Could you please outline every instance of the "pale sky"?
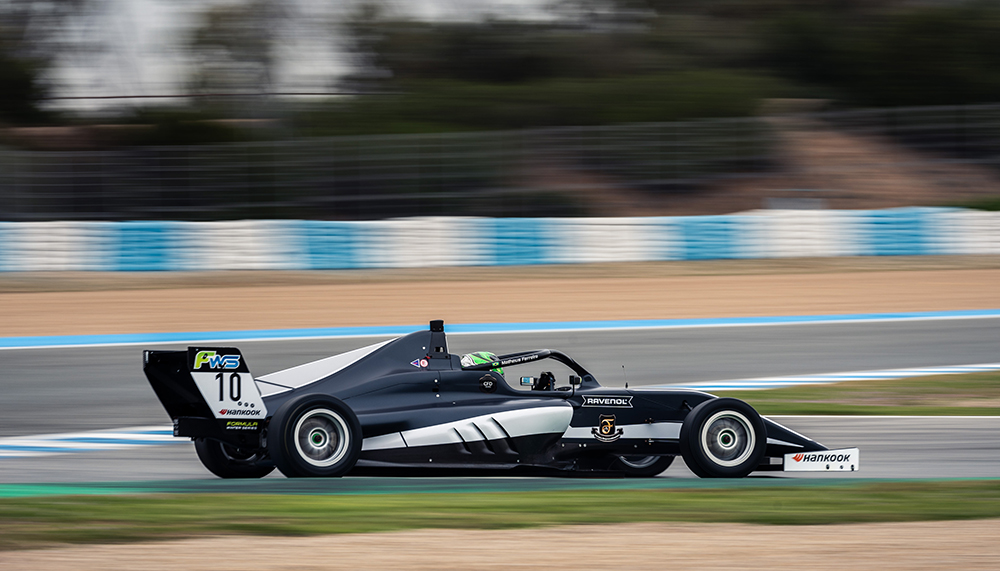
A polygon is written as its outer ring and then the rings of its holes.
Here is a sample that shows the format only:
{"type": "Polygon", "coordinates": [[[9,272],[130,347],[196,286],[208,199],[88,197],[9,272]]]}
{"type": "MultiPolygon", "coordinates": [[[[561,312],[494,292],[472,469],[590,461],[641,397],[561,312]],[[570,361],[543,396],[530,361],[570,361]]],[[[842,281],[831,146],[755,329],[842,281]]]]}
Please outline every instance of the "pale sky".
{"type": "MultiPolygon", "coordinates": [[[[183,93],[187,71],[187,54],[183,48],[184,39],[202,11],[213,5],[235,3],[231,0],[104,0],[105,10],[87,18],[67,32],[71,37],[97,38],[110,47],[104,55],[72,53],[59,62],[51,75],[59,89],[52,95],[65,96],[149,95],[183,93]]],[[[287,0],[285,6],[307,16],[304,20],[314,25],[312,30],[295,30],[281,50],[281,64],[277,80],[280,90],[291,91],[331,89],[332,80],[348,70],[349,63],[337,46],[335,32],[327,33],[339,18],[356,4],[356,0],[287,0]]],[[[489,15],[535,19],[546,18],[545,0],[413,0],[386,2],[395,10],[415,18],[440,21],[473,19],[489,15]]],[[[87,110],[123,106],[123,101],[72,100],[52,102],[52,108],[87,110]]]]}

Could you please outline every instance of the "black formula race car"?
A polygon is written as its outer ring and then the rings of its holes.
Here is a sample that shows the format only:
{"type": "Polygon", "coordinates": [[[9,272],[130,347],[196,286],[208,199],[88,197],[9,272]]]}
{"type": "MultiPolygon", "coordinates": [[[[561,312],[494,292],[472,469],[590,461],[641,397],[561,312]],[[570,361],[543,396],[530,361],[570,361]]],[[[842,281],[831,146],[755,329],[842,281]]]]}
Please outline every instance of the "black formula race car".
{"type": "Polygon", "coordinates": [[[679,455],[697,476],[739,478],[758,470],[854,471],[860,467],[858,449],[833,450],[761,416],[743,401],[685,389],[604,388],[582,365],[559,351],[544,349],[499,356],[476,354],[463,358],[448,352],[443,321],[432,321],[428,329],[253,379],[241,351],[226,347],[191,347],[186,351],[144,351],[144,372],[173,422],[175,436],[193,438],[199,458],[210,471],[223,478],[264,477],[276,467],[288,477],[338,477],[352,472],[369,474],[490,473],[645,477],[660,474],[679,455]],[[547,359],[557,360],[573,372],[561,387],[552,373],[519,377],[513,384],[504,376],[505,368],[547,359]]]}

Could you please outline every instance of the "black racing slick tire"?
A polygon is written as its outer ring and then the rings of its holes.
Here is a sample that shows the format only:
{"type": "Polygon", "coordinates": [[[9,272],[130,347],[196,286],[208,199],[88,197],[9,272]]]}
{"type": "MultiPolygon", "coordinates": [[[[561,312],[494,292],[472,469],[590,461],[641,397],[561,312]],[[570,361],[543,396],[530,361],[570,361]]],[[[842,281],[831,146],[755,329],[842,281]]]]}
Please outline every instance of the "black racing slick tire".
{"type": "Polygon", "coordinates": [[[268,431],[268,449],[275,465],[286,477],[340,477],[352,469],[360,456],[362,444],[362,435],[360,422],[349,406],[340,400],[330,396],[311,394],[292,399],[281,405],[271,420],[268,431]]]}
{"type": "Polygon", "coordinates": [[[691,471],[703,478],[741,478],[748,475],[759,466],[766,449],[766,429],[758,413],[745,402],[730,398],[716,398],[705,401],[694,408],[685,418],[680,431],[680,446],[682,457],[691,471]]]}
{"type": "Polygon", "coordinates": [[[269,463],[257,464],[261,459],[262,454],[260,450],[250,449],[240,449],[213,439],[197,438],[195,442],[196,453],[203,464],[208,470],[217,476],[227,479],[236,478],[262,478],[274,470],[274,466],[269,463]]]}
{"type": "Polygon", "coordinates": [[[653,477],[658,475],[667,469],[673,462],[675,456],[653,456],[631,455],[623,455],[616,458],[613,469],[621,472],[627,477],[633,477],[637,478],[646,477],[653,477]]]}

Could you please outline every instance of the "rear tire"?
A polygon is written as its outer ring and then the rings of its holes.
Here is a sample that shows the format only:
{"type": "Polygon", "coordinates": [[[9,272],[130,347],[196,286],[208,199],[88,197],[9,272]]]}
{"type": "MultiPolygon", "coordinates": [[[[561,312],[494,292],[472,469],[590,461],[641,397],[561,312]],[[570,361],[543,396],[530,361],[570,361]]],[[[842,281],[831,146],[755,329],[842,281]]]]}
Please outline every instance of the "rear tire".
{"type": "Polygon", "coordinates": [[[333,397],[313,394],[292,399],[283,404],[271,419],[268,437],[268,449],[275,465],[286,477],[340,477],[352,469],[360,456],[362,444],[361,425],[353,411],[343,402],[333,397]]]}
{"type": "Polygon", "coordinates": [[[714,398],[699,404],[685,417],[680,434],[680,446],[683,459],[691,471],[703,478],[741,478],[748,475],[759,466],[765,452],[767,436],[765,427],[758,413],[745,402],[730,398],[714,398]]]}
{"type": "Polygon", "coordinates": [[[260,465],[256,463],[262,459],[262,451],[250,449],[240,449],[213,439],[197,438],[195,442],[195,449],[200,460],[209,471],[222,478],[262,478],[274,470],[274,465],[260,465]]]}
{"type": "Polygon", "coordinates": [[[628,477],[653,477],[658,475],[667,469],[673,462],[675,456],[651,456],[630,455],[626,456],[618,456],[615,461],[613,469],[622,472],[628,477]]]}

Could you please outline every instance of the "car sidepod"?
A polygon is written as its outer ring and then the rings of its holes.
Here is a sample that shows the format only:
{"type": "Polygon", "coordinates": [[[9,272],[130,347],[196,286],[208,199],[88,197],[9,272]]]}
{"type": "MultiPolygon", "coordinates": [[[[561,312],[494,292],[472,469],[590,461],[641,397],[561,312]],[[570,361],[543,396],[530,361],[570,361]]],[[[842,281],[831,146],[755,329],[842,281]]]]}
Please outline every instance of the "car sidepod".
{"type": "MultiPolygon", "coordinates": [[[[571,400],[575,407],[572,421],[559,445],[558,458],[574,458],[578,469],[600,470],[613,469],[615,458],[625,456],[671,456],[682,455],[681,439],[683,426],[690,413],[703,403],[720,398],[700,391],[683,389],[612,389],[593,384],[589,390],[585,385],[571,400]]],[[[750,423],[760,431],[758,441],[764,453],[756,452],[760,463],[746,470],[782,470],[784,454],[827,450],[824,446],[765,417],[760,417],[761,425],[750,423]]],[[[749,409],[744,416],[751,418],[757,414],[744,404],[749,409]]]]}

